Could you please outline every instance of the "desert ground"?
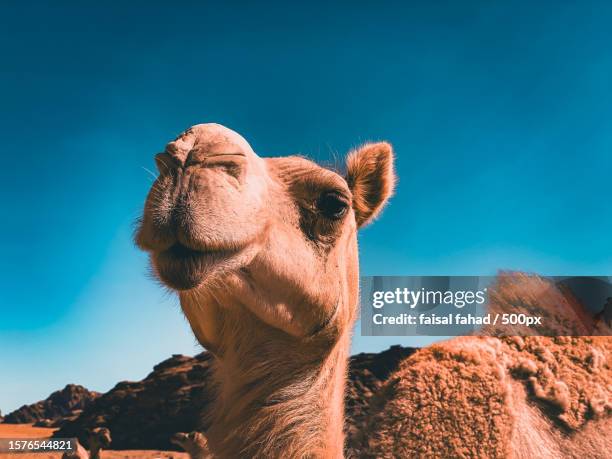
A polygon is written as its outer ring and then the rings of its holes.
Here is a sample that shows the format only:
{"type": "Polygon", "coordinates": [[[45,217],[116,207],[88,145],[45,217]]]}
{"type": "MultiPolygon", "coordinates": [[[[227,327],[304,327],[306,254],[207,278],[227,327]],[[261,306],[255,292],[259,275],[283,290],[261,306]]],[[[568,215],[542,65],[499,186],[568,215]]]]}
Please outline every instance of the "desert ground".
{"type": "MultiPolygon", "coordinates": [[[[188,459],[188,454],[171,451],[135,450],[124,450],[118,451],[108,450],[102,450],[101,458],[106,459],[188,459]]],[[[0,424],[0,438],[17,438],[21,439],[32,438],[46,438],[51,436],[55,429],[51,428],[46,428],[34,427],[28,424],[0,424]]],[[[43,452],[41,453],[22,453],[18,454],[12,453],[0,453],[0,459],[18,459],[60,459],[63,453],[55,453],[43,452]]]]}

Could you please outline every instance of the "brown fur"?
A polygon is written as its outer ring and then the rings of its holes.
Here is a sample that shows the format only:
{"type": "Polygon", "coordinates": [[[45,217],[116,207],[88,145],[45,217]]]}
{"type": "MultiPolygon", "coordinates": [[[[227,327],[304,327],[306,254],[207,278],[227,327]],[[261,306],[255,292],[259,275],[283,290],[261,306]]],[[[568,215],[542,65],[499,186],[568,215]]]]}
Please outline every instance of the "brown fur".
{"type": "Polygon", "coordinates": [[[553,284],[540,276],[517,272],[502,272],[497,277],[495,285],[488,291],[490,300],[488,311],[493,314],[504,313],[524,314],[528,316],[538,316],[542,318],[542,323],[528,327],[519,324],[515,325],[489,325],[483,328],[490,335],[507,335],[580,336],[598,334],[592,317],[570,292],[553,284]]]}
{"type": "Polygon", "coordinates": [[[211,426],[206,434],[211,452],[218,457],[243,457],[284,458],[315,457],[338,458],[343,456],[343,403],[350,335],[357,313],[358,285],[357,229],[378,215],[394,188],[393,157],[390,144],[370,144],[351,153],[347,165],[346,178],[301,157],[260,159],[241,136],[219,125],[197,125],[185,132],[156,157],[160,174],[150,192],[136,240],[139,246],[150,253],[154,271],[166,285],[178,291],[183,311],[199,341],[216,356],[214,376],[219,393],[204,423],[211,426]]]}
{"type": "MultiPolygon", "coordinates": [[[[367,441],[363,445],[363,455],[374,457],[422,457],[599,458],[607,457],[612,448],[612,437],[609,433],[612,422],[612,340],[609,336],[557,337],[529,336],[497,337],[464,337],[433,345],[418,352],[404,361],[372,402],[372,415],[365,429],[367,441]]],[[[491,293],[491,311],[519,311],[542,315],[548,319],[540,332],[575,332],[585,325],[575,321],[582,315],[573,300],[543,278],[521,274],[503,274],[491,293]]],[[[515,329],[516,333],[534,334],[533,330],[515,329]]],[[[488,332],[499,331],[491,327],[488,332]]]]}
{"type": "Polygon", "coordinates": [[[612,378],[610,355],[612,344],[608,337],[559,338],[529,337],[524,339],[525,345],[519,350],[514,339],[462,337],[428,347],[409,357],[391,377],[372,403],[373,414],[366,429],[369,435],[363,450],[370,457],[493,457],[605,458],[612,447],[612,438],[607,434],[612,426],[609,383],[612,378]],[[596,374],[592,374],[592,349],[600,349],[608,358],[600,364],[596,374]],[[540,351],[543,347],[550,352],[549,361],[544,361],[540,351]]]}

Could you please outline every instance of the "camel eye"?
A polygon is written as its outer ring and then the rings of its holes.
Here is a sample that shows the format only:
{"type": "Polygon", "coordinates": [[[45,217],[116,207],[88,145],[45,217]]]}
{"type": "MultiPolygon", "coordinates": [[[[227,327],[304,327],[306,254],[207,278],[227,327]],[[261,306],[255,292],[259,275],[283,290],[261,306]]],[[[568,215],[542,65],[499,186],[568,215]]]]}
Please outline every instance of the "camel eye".
{"type": "Polygon", "coordinates": [[[320,196],[317,202],[317,207],[320,212],[326,217],[332,219],[339,219],[344,216],[348,208],[348,204],[345,199],[344,199],[337,194],[332,192],[328,192],[320,196]]]}

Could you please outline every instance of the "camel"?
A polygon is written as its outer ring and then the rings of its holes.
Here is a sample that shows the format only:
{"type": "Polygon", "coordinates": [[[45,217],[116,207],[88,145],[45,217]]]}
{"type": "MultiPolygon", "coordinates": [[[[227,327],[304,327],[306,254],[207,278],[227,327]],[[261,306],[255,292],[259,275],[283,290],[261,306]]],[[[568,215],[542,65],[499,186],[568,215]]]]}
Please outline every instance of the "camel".
{"type": "Polygon", "coordinates": [[[454,338],[422,349],[404,360],[370,402],[370,411],[352,450],[365,458],[423,457],[480,457],[526,459],[539,457],[554,458],[607,458],[612,450],[612,369],[612,330],[599,330],[602,336],[583,336],[591,327],[583,308],[571,295],[539,276],[520,273],[502,273],[490,291],[489,312],[529,313],[548,318],[540,327],[512,326],[512,336],[502,336],[510,330],[494,325],[487,326],[478,332],[494,336],[473,336],[454,338]]]}
{"type": "Polygon", "coordinates": [[[109,429],[102,427],[97,427],[88,431],[88,436],[89,452],[77,441],[76,449],[72,452],[67,452],[62,455],[62,459],[100,459],[102,448],[108,448],[111,443],[111,438],[109,429]]]}
{"type": "Polygon", "coordinates": [[[477,457],[527,459],[543,457],[555,459],[566,458],[607,458],[612,450],[612,440],[609,434],[612,428],[610,388],[612,341],[606,337],[513,337],[504,338],[462,337],[424,348],[405,360],[370,402],[370,414],[360,433],[360,441],[352,445],[360,458],[449,457],[470,458],[477,457]]]}
{"type": "Polygon", "coordinates": [[[377,217],[394,190],[393,149],[387,142],[368,143],[350,152],[343,175],[300,157],[260,158],[242,136],[219,124],[201,124],[187,130],[155,157],[159,174],[148,195],[135,240],[138,246],[149,253],[153,271],[163,284],[178,293],[181,306],[198,341],[215,356],[213,374],[218,393],[206,420],[210,427],[205,433],[213,457],[312,457],[343,458],[344,435],[343,431],[344,393],[351,332],[357,315],[358,281],[357,230],[377,217]]]}
{"type": "Polygon", "coordinates": [[[188,433],[179,432],[173,435],[170,441],[183,449],[189,454],[190,459],[208,459],[212,457],[209,452],[206,438],[202,433],[196,431],[188,433]]]}
{"type": "MultiPolygon", "coordinates": [[[[182,309],[198,341],[213,354],[216,397],[203,421],[211,457],[311,458],[344,458],[343,403],[351,331],[357,315],[359,269],[356,231],[376,219],[392,194],[395,182],[392,146],[385,142],[369,143],[349,152],[344,173],[326,169],[302,157],[260,158],[242,136],[218,124],[204,124],[189,128],[155,157],[159,174],[148,195],[135,240],[139,247],[149,253],[153,271],[161,283],[177,293],[182,309]]],[[[545,337],[537,336],[505,338],[471,336],[455,339],[425,348],[404,361],[373,400],[359,457],[603,457],[612,447],[606,433],[610,426],[611,377],[609,337],[545,337]]],[[[503,301],[530,300],[515,293],[503,301]]]]}

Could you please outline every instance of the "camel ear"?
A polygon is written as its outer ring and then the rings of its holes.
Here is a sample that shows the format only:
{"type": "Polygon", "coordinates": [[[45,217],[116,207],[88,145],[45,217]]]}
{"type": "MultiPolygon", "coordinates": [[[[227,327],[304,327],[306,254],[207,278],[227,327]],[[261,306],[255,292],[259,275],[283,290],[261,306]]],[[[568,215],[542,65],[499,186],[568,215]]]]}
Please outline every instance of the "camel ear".
{"type": "Polygon", "coordinates": [[[366,144],[350,152],[347,159],[347,172],[346,179],[353,196],[353,207],[358,227],[362,227],[372,221],[381,211],[390,197],[393,193],[396,179],[394,168],[394,156],[392,146],[386,142],[379,142],[366,144]]]}

